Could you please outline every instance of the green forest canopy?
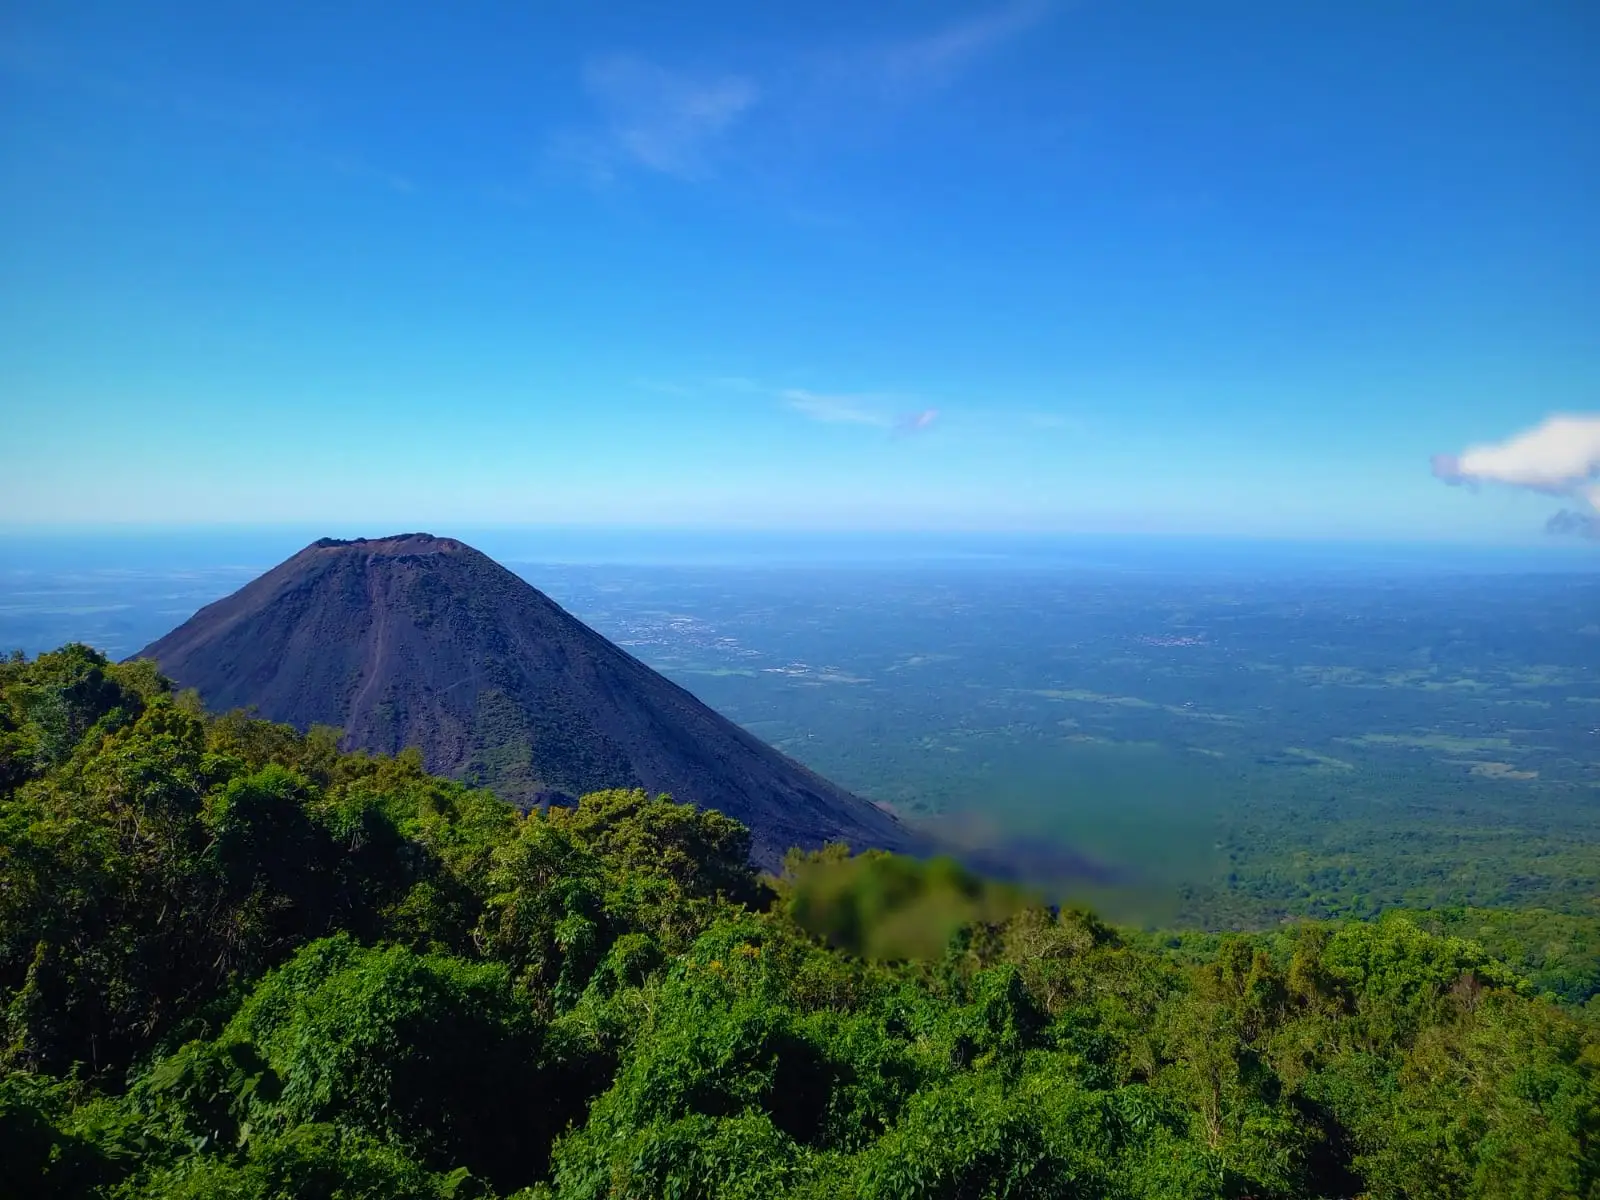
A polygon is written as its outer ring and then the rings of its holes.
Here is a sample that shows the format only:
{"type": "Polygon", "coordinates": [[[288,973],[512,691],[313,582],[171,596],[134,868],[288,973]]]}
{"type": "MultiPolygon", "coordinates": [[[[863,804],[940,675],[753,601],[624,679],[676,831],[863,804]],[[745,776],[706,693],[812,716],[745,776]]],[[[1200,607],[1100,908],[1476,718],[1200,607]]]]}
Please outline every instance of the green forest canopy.
{"type": "Polygon", "coordinates": [[[1056,912],[944,862],[921,864],[880,854],[793,854],[785,879],[759,880],[746,865],[749,833],[730,819],[634,791],[589,795],[576,808],[523,816],[490,794],[426,775],[418,758],[340,754],[335,730],[296,731],[238,714],[209,716],[144,663],[116,666],[83,646],[0,664],[0,1140],[5,1183],[23,1197],[852,1197],[1583,1197],[1600,1195],[1600,1058],[1587,964],[1557,954],[1543,985],[1540,916],[1451,912],[1242,935],[1151,936],[1111,929],[1083,911],[1056,912]],[[1459,933],[1474,929],[1501,937],[1500,958],[1459,933]]]}

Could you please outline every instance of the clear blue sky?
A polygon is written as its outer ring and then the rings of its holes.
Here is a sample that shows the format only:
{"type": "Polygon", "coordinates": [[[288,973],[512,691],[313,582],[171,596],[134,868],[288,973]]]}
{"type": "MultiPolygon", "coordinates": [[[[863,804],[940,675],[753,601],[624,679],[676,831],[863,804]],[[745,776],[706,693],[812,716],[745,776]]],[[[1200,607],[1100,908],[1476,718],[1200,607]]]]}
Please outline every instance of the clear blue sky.
{"type": "Polygon", "coordinates": [[[211,521],[370,523],[373,532],[507,521],[761,527],[1088,530],[1533,539],[1553,503],[1529,493],[1441,487],[1428,456],[1506,437],[1554,412],[1600,409],[1600,9],[1591,3],[804,3],[145,4],[118,3],[9,4],[0,25],[0,522],[211,521]]]}

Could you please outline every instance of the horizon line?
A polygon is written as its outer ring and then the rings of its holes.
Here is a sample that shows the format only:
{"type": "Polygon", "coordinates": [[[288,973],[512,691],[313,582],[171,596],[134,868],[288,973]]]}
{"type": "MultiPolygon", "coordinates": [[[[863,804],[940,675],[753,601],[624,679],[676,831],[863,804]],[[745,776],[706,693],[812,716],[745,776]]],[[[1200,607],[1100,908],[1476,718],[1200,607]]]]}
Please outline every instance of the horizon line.
{"type": "Polygon", "coordinates": [[[1591,552],[1581,543],[1524,534],[1485,533],[1480,535],[1401,531],[1378,535],[1367,531],[1263,531],[1085,527],[884,525],[872,526],[595,522],[590,523],[486,520],[365,522],[344,520],[233,520],[171,521],[68,521],[0,522],[0,538],[26,539],[192,535],[273,534],[373,538],[395,536],[399,532],[425,532],[442,537],[458,537],[464,533],[519,533],[601,537],[627,535],[631,536],[861,540],[896,538],[915,540],[1059,541],[1072,539],[1217,543],[1255,543],[1303,546],[1440,547],[1464,550],[1518,550],[1566,558],[1580,558],[1591,552]]]}

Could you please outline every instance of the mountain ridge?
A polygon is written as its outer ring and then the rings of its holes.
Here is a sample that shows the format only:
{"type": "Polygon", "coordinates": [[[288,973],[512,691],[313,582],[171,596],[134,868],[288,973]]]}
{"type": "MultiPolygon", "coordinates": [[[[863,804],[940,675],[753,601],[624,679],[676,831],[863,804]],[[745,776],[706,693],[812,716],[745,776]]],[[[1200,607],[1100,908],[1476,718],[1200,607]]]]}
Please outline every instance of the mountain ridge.
{"type": "Polygon", "coordinates": [[[755,860],[774,866],[790,846],[814,847],[831,840],[904,851],[917,841],[892,815],[844,790],[770,747],[578,620],[526,581],[458,539],[412,532],[371,539],[321,538],[132,656],[152,659],[181,687],[194,687],[212,708],[252,708],[262,716],[297,726],[334,725],[344,730],[346,747],[388,753],[419,745],[429,770],[489,786],[524,807],[611,787],[641,787],[724,812],[750,826],[755,860]]]}

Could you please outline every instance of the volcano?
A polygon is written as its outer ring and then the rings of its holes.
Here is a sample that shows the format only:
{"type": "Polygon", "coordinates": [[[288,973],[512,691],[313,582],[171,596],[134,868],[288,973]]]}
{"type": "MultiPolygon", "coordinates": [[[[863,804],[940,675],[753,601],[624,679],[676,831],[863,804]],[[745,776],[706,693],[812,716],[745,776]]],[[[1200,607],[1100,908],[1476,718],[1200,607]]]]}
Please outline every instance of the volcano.
{"type": "Polygon", "coordinates": [[[750,827],[754,860],[774,867],[787,849],[844,840],[856,848],[909,849],[914,838],[894,817],[784,756],[592,630],[512,572],[460,541],[418,533],[375,539],[319,540],[136,654],[153,660],[179,687],[194,688],[212,711],[251,708],[260,716],[301,728],[323,723],[343,729],[345,748],[390,753],[418,746],[430,771],[489,787],[523,808],[607,788],[640,787],[725,813],[750,827]]]}

